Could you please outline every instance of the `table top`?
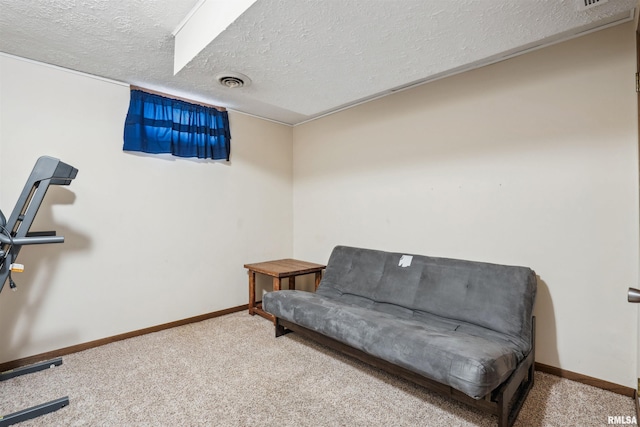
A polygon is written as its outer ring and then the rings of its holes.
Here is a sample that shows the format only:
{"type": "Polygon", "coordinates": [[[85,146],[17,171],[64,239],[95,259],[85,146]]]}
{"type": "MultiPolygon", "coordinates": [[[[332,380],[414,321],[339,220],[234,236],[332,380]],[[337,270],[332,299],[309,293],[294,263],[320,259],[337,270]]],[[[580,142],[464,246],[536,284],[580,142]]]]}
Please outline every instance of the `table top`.
{"type": "Polygon", "coordinates": [[[326,265],[319,264],[293,259],[279,259],[281,260],[276,260],[244,265],[244,267],[252,271],[279,278],[314,273],[321,271],[326,268],[326,265]]]}

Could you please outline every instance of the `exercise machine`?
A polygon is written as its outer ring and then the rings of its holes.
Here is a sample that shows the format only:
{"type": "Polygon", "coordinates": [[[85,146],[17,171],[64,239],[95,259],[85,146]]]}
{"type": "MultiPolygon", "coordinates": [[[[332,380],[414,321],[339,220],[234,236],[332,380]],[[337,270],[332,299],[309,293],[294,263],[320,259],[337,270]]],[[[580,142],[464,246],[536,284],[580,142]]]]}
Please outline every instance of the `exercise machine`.
{"type": "MultiPolygon", "coordinates": [[[[16,290],[16,284],[11,276],[11,272],[21,272],[25,267],[15,262],[23,245],[34,245],[60,243],[64,242],[64,236],[57,236],[55,231],[48,231],[32,232],[30,229],[46,193],[49,185],[69,185],[78,173],[77,169],[53,157],[43,156],[38,159],[8,220],[0,209],[0,293],[8,279],[10,289],[16,290]]],[[[69,404],[69,397],[64,397],[4,416],[0,415],[0,427],[4,427],[55,411],[69,404]]],[[[62,358],[54,359],[0,373],[0,381],[62,365],[62,358]]]]}

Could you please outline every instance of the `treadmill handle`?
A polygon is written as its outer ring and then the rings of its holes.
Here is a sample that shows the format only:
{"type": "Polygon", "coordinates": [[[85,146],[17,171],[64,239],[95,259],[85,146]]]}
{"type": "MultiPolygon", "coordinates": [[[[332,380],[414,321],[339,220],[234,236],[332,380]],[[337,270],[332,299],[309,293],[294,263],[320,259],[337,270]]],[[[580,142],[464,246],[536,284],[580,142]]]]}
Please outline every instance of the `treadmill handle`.
{"type": "Polygon", "coordinates": [[[26,237],[15,237],[11,239],[4,234],[0,234],[0,242],[4,244],[12,244],[17,246],[24,245],[43,244],[60,243],[64,243],[64,236],[48,236],[26,237]]]}

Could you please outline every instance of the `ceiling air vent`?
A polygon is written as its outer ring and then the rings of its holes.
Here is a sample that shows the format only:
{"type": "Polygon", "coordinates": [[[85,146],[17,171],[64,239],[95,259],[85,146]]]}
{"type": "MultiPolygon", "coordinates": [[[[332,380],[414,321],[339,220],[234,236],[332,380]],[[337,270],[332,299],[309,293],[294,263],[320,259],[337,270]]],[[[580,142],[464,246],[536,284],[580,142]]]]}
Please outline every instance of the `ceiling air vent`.
{"type": "Polygon", "coordinates": [[[228,88],[239,88],[244,86],[248,86],[252,81],[248,77],[244,75],[239,73],[234,73],[226,72],[218,75],[217,78],[218,82],[222,85],[228,88]]]}
{"type": "Polygon", "coordinates": [[[608,0],[577,0],[578,2],[578,9],[582,11],[582,10],[586,10],[591,8],[608,2],[608,0]]]}

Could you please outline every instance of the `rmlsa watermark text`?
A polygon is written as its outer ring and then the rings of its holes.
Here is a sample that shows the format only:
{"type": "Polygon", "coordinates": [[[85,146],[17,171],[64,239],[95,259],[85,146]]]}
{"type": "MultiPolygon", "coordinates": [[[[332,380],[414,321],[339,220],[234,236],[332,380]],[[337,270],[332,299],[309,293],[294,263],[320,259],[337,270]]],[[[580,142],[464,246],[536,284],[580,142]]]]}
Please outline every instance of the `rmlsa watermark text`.
{"type": "Polygon", "coordinates": [[[637,421],[636,416],[608,416],[607,419],[607,424],[612,425],[637,425],[637,421]]]}

